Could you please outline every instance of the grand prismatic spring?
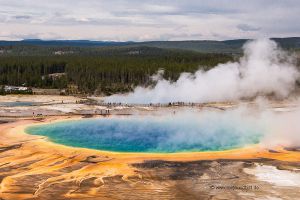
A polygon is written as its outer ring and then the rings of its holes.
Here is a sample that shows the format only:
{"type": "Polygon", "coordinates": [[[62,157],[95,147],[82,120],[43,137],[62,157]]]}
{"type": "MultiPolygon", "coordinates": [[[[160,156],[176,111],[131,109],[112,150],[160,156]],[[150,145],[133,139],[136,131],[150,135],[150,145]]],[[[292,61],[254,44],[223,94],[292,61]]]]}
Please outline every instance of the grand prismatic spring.
{"type": "Polygon", "coordinates": [[[259,139],[262,135],[260,128],[251,126],[251,124],[233,119],[225,119],[221,114],[214,114],[191,119],[191,116],[176,116],[169,115],[165,117],[140,117],[134,116],[91,119],[86,119],[35,126],[27,128],[27,133],[46,136],[53,142],[76,147],[81,147],[107,151],[124,152],[172,153],[177,152],[215,151],[243,147],[247,145],[259,143],[259,139]]]}

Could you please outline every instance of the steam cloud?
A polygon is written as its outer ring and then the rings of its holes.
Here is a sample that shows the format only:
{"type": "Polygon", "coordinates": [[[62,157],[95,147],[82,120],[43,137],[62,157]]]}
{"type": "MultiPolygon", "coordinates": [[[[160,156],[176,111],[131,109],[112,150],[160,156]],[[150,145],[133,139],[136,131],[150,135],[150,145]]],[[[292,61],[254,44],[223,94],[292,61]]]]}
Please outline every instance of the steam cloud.
{"type": "Polygon", "coordinates": [[[160,71],[154,78],[158,81],[154,87],[136,87],[133,92],[126,95],[113,95],[105,98],[105,102],[138,103],[153,103],[184,102],[195,102],[200,103],[207,102],[230,101],[259,96],[270,95],[280,98],[287,98],[295,88],[295,83],[300,76],[299,72],[293,63],[293,57],[280,49],[274,41],[267,39],[262,39],[246,43],[243,48],[244,52],[244,56],[237,62],[231,62],[224,64],[220,64],[208,71],[199,70],[193,74],[189,73],[182,73],[177,81],[173,82],[163,79],[160,71]]]}
{"type": "MultiPolygon", "coordinates": [[[[278,111],[271,106],[269,101],[264,99],[255,102],[255,104],[239,105],[233,108],[224,111],[209,109],[202,109],[200,113],[199,110],[190,109],[182,110],[174,115],[169,113],[164,112],[157,120],[166,122],[166,126],[173,130],[173,134],[162,140],[158,144],[158,148],[168,147],[168,149],[176,149],[181,146],[195,146],[199,145],[208,149],[217,146],[221,148],[225,148],[235,143],[241,146],[246,146],[258,138],[259,147],[272,149],[279,146],[288,147],[299,148],[300,144],[300,125],[299,120],[300,114],[300,110],[294,107],[289,110],[278,111]]],[[[141,124],[139,132],[146,132],[147,129],[151,129],[151,125],[150,121],[158,117],[151,117],[141,120],[141,124]]],[[[296,100],[295,104],[299,105],[299,100],[296,100]]],[[[136,130],[131,131],[136,132],[136,130]]],[[[127,129],[128,127],[123,128],[127,129]]]]}
{"type": "MultiPolygon", "coordinates": [[[[182,73],[176,83],[162,78],[162,71],[159,71],[156,75],[151,78],[157,82],[154,87],[136,87],[133,92],[126,95],[113,95],[105,99],[106,102],[137,103],[137,104],[152,103],[185,102],[195,102],[199,103],[225,101],[237,101],[243,99],[269,95],[282,99],[288,98],[295,89],[296,83],[300,76],[300,74],[294,62],[294,57],[280,49],[274,41],[267,39],[250,41],[243,46],[244,56],[240,58],[238,62],[232,62],[220,64],[208,71],[199,70],[193,74],[189,73],[182,73]]],[[[263,147],[267,147],[271,148],[280,145],[287,147],[300,147],[300,125],[299,120],[300,114],[300,110],[295,109],[291,112],[275,112],[271,107],[268,101],[263,100],[264,103],[257,101],[255,105],[260,109],[250,109],[242,106],[221,112],[210,112],[202,111],[200,119],[198,114],[190,111],[183,114],[182,112],[180,118],[173,117],[181,122],[188,121],[201,120],[196,123],[204,123],[209,126],[208,136],[213,137],[215,134],[216,127],[219,127],[220,123],[224,125],[228,124],[235,128],[241,135],[241,145],[248,142],[242,140],[251,134],[259,132],[263,135],[259,142],[263,147]],[[212,121],[217,121],[216,123],[209,125],[212,121]]],[[[183,144],[192,144],[206,139],[204,135],[200,135],[195,131],[182,131],[178,128],[178,132],[168,139],[167,144],[177,146],[183,144]]],[[[217,136],[212,141],[226,142],[229,138],[217,136]]],[[[299,105],[299,100],[296,101],[297,105],[299,105]]],[[[162,146],[166,144],[162,142],[162,146]]]]}

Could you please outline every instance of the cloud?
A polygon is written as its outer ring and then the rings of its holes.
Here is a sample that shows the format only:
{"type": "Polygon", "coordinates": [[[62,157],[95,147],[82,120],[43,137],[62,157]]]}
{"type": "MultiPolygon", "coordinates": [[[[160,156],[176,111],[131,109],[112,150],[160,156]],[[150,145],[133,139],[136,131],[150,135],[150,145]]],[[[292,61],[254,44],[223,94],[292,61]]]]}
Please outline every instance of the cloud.
{"type": "Polygon", "coordinates": [[[237,28],[243,31],[258,31],[262,28],[252,26],[247,24],[241,24],[237,25],[237,28]]]}
{"type": "MultiPolygon", "coordinates": [[[[119,0],[105,1],[89,0],[85,1],[75,0],[64,0],[66,1],[52,0],[52,2],[28,0],[21,1],[15,0],[0,0],[0,29],[10,32],[16,32],[26,35],[43,30],[45,34],[58,32],[65,39],[95,39],[100,38],[117,40],[121,38],[123,40],[139,40],[143,35],[147,35],[147,40],[153,40],[157,38],[162,38],[166,40],[174,39],[211,39],[256,38],[264,36],[273,37],[296,36],[300,34],[300,27],[296,26],[300,5],[299,1],[292,0],[280,1],[275,1],[267,0],[263,1],[255,0],[247,2],[240,0],[236,0],[234,4],[229,0],[224,0],[220,1],[214,0],[189,0],[185,1],[175,0],[147,0],[143,1],[133,0],[119,0]],[[82,33],[82,28],[90,30],[89,34],[82,33]],[[176,27],[184,27],[184,28],[175,32],[176,27]],[[183,37],[173,37],[174,34],[185,36],[183,37]]],[[[16,39],[11,36],[10,39],[16,39]]]]}
{"type": "Polygon", "coordinates": [[[63,38],[62,36],[57,33],[49,32],[32,32],[28,34],[17,33],[11,32],[0,32],[0,40],[2,39],[6,40],[6,38],[14,38],[18,40],[29,39],[43,38],[47,38],[49,40],[54,40],[58,38],[63,38]]]}
{"type": "Polygon", "coordinates": [[[13,17],[16,19],[29,19],[32,17],[28,15],[18,15],[13,17]]]}

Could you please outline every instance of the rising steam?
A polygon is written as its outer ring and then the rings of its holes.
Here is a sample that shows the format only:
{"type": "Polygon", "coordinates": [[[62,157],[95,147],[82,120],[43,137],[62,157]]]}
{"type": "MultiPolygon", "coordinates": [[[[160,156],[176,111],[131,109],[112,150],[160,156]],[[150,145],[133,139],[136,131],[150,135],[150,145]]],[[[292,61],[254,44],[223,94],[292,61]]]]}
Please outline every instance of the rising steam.
{"type": "Polygon", "coordinates": [[[154,78],[158,81],[154,87],[136,87],[133,92],[126,95],[113,95],[105,99],[105,102],[138,103],[153,103],[184,102],[194,102],[201,103],[206,102],[227,101],[238,100],[244,98],[250,98],[258,96],[272,95],[279,98],[287,98],[295,88],[295,84],[299,76],[299,72],[293,63],[293,58],[279,48],[275,42],[268,39],[262,39],[246,43],[243,48],[244,52],[244,56],[237,62],[231,62],[224,64],[220,64],[208,71],[199,70],[193,74],[189,73],[182,73],[177,81],[173,82],[163,79],[160,71],[154,78]]]}
{"type": "MultiPolygon", "coordinates": [[[[204,146],[207,145],[207,148],[217,145],[221,148],[226,148],[227,145],[235,142],[243,146],[250,144],[257,138],[260,147],[273,149],[279,146],[296,148],[300,148],[300,125],[299,121],[300,115],[300,111],[299,107],[294,107],[289,110],[282,109],[281,111],[276,110],[267,99],[260,98],[255,101],[254,104],[240,104],[235,107],[223,111],[210,109],[201,109],[201,112],[193,109],[186,109],[176,113],[175,115],[171,116],[165,112],[161,116],[161,118],[169,119],[170,122],[168,126],[174,129],[173,134],[170,134],[168,138],[159,142],[158,146],[168,146],[170,149],[179,147],[183,145],[192,146],[196,144],[204,146]]],[[[300,100],[298,99],[292,103],[296,105],[300,105],[300,100]]],[[[146,119],[146,123],[152,120],[146,119]]]]}

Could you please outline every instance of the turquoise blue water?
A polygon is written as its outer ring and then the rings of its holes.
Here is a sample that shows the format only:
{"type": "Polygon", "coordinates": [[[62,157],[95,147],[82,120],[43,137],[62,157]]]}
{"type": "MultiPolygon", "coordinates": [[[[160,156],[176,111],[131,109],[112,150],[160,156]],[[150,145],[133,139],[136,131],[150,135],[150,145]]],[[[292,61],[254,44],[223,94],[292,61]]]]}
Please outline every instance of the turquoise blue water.
{"type": "Polygon", "coordinates": [[[70,146],[81,147],[101,150],[121,152],[148,152],[165,153],[193,151],[217,151],[241,147],[250,144],[258,143],[262,135],[260,130],[254,128],[247,124],[241,125],[242,123],[222,118],[207,117],[199,120],[194,117],[170,117],[136,117],[114,118],[88,119],[55,123],[46,125],[33,126],[26,129],[26,132],[32,134],[46,136],[53,142],[70,146]]]}

